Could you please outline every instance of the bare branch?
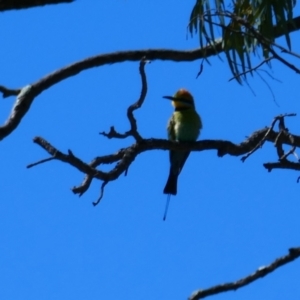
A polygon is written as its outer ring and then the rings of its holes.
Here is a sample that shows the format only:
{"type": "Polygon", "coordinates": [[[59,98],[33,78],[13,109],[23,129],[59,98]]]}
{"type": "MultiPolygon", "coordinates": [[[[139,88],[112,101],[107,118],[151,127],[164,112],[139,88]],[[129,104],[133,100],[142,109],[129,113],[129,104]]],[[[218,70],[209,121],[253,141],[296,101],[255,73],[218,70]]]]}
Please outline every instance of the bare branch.
{"type": "MultiPolygon", "coordinates": [[[[89,165],[94,168],[102,164],[110,164],[118,161],[122,158],[124,154],[124,150],[122,148],[121,150],[114,154],[100,157],[96,157],[89,165]]],[[[73,193],[75,194],[79,194],[79,196],[82,196],[88,189],[93,179],[93,175],[86,175],[81,185],[72,188],[73,193]]]]}
{"type": "Polygon", "coordinates": [[[271,163],[264,163],[263,165],[270,173],[272,170],[273,169],[286,169],[300,171],[300,164],[298,163],[292,162],[285,160],[287,161],[283,161],[271,163]]]}
{"type": "Polygon", "coordinates": [[[235,291],[240,288],[253,282],[258,279],[263,277],[269,274],[277,269],[282,266],[293,261],[299,257],[300,257],[300,247],[298,248],[290,248],[288,254],[282,257],[277,258],[276,260],[269,265],[260,267],[253,273],[235,282],[228,283],[217,285],[213,287],[203,290],[199,290],[195,292],[190,296],[189,300],[196,300],[206,298],[206,297],[229,291],[235,291]]]}
{"type": "MultiPolygon", "coordinates": [[[[50,74],[31,84],[32,89],[30,93],[24,97],[23,102],[24,106],[20,109],[18,113],[11,113],[4,125],[0,127],[0,141],[15,130],[27,112],[34,99],[40,94],[47,89],[63,80],[76,75],[83,71],[91,68],[98,67],[108,64],[125,62],[126,61],[139,61],[144,57],[151,61],[156,60],[166,60],[180,62],[189,61],[193,61],[211,56],[216,55],[223,51],[222,43],[222,38],[209,44],[205,47],[192,50],[184,51],[165,49],[154,49],[131,51],[127,51],[103,54],[88,58],[65,67],[50,74]]],[[[292,32],[300,29],[300,15],[288,23],[288,31],[292,32]]],[[[276,38],[285,35],[281,28],[274,27],[276,38]]],[[[19,90],[16,90],[12,93],[5,93],[2,88],[2,92],[5,96],[16,95],[19,90]]]]}
{"type": "Polygon", "coordinates": [[[43,159],[34,163],[27,165],[27,168],[31,168],[38,165],[52,160],[55,159],[54,157],[50,157],[50,158],[43,159]]]}
{"type": "MultiPolygon", "coordinates": [[[[285,154],[283,151],[278,153],[280,162],[264,164],[264,167],[270,171],[274,168],[284,168],[300,170],[300,164],[287,161],[287,156],[293,153],[297,157],[295,153],[295,147],[300,147],[300,136],[290,134],[284,126],[284,117],[291,116],[295,114],[284,114],[274,118],[270,127],[255,132],[244,141],[239,144],[235,144],[229,141],[221,140],[204,140],[196,142],[175,142],[158,139],[143,139],[138,141],[127,148],[123,148],[114,154],[96,157],[89,163],[85,163],[73,154],[70,150],[65,154],[58,150],[44,139],[40,137],[36,137],[33,141],[50,154],[52,158],[69,164],[86,175],[81,185],[72,188],[73,193],[81,195],[87,191],[93,179],[97,179],[106,183],[101,190],[102,191],[98,203],[102,197],[105,185],[110,181],[116,180],[122,174],[126,175],[129,167],[138,155],[144,152],[156,149],[162,150],[193,151],[217,150],[217,154],[220,158],[227,154],[233,156],[248,154],[242,158],[244,160],[253,153],[267,141],[272,142],[278,147],[284,144],[292,146],[291,150],[285,154]],[[110,171],[104,172],[96,168],[103,164],[110,164],[116,163],[110,171]],[[280,132],[276,132],[272,129],[278,120],[280,124],[280,132]]],[[[51,159],[46,159],[28,166],[31,167],[48,161],[51,159]]]]}
{"type": "MultiPolygon", "coordinates": [[[[273,55],[273,57],[280,61],[281,62],[289,68],[293,70],[298,74],[300,73],[300,69],[295,66],[294,65],[290,63],[279,55],[277,53],[272,47],[267,44],[264,44],[273,55]]],[[[288,50],[285,51],[289,52],[288,50]]]]}
{"type": "MultiPolygon", "coordinates": [[[[265,135],[253,149],[244,156],[241,159],[243,163],[251,154],[253,154],[258,148],[262,147],[262,146],[267,139],[269,135],[273,129],[275,125],[276,122],[282,120],[284,117],[295,116],[297,115],[294,113],[290,114],[286,114],[280,115],[274,118],[272,122],[270,127],[268,129],[265,135]]],[[[275,141],[276,144],[276,142],[278,138],[279,137],[277,137],[275,141]]]]}
{"type": "Polygon", "coordinates": [[[133,114],[133,111],[139,109],[142,105],[145,99],[147,91],[147,82],[144,67],[147,62],[144,57],[140,63],[139,71],[141,76],[142,84],[142,88],[140,97],[137,101],[137,102],[132,105],[128,108],[127,115],[128,118],[131,126],[130,132],[132,136],[137,140],[135,141],[140,141],[143,139],[140,135],[137,130],[137,124],[133,114]]]}
{"type": "Polygon", "coordinates": [[[90,186],[91,182],[92,184],[93,176],[89,175],[86,175],[81,185],[76,187],[73,187],[72,190],[74,194],[78,194],[80,198],[86,191],[87,191],[90,186]]]}
{"type": "Polygon", "coordinates": [[[12,10],[17,9],[24,9],[41,6],[52,4],[71,3],[75,1],[76,0],[14,0],[16,1],[8,0],[4,0],[0,1],[0,11],[12,10]]]}
{"type": "Polygon", "coordinates": [[[93,202],[94,207],[95,206],[100,203],[100,202],[103,197],[104,193],[104,189],[108,182],[109,181],[104,181],[101,186],[101,188],[100,193],[101,191],[99,198],[98,197],[97,201],[93,202]]]}
{"type": "MultiPolygon", "coordinates": [[[[34,143],[38,144],[40,146],[51,155],[54,159],[59,160],[63,162],[68,163],[79,170],[80,171],[86,174],[92,175],[94,177],[99,179],[103,179],[103,176],[106,174],[93,168],[87,164],[85,163],[74,155],[71,150],[68,150],[68,154],[65,154],[58,150],[54,147],[48,142],[44,139],[40,137],[37,137],[33,139],[34,143]]],[[[35,164],[30,164],[33,165],[35,164]]]]}
{"type": "Polygon", "coordinates": [[[16,96],[20,93],[21,89],[10,89],[3,86],[0,86],[0,91],[2,94],[4,99],[5,98],[6,98],[10,96],[16,96]]]}
{"type": "Polygon", "coordinates": [[[131,127],[128,131],[123,134],[117,132],[113,126],[111,127],[109,132],[107,133],[103,132],[99,133],[110,139],[113,138],[119,138],[123,139],[132,136],[134,137],[136,141],[140,141],[143,139],[142,138],[139,133],[138,133],[136,120],[133,114],[133,111],[140,108],[142,105],[145,99],[147,91],[147,82],[144,68],[146,63],[148,63],[145,58],[143,58],[140,63],[139,70],[141,77],[142,83],[142,87],[141,94],[138,100],[133,104],[128,107],[127,112],[127,116],[131,127]]]}
{"type": "MultiPolygon", "coordinates": [[[[0,126],[0,140],[1,140],[10,134],[13,130],[17,128],[23,117],[26,114],[30,107],[34,99],[35,95],[35,89],[30,85],[29,85],[18,91],[19,91],[17,98],[15,102],[12,110],[7,120],[4,125],[0,126]]],[[[13,91],[16,92],[17,90],[13,91]]]]}

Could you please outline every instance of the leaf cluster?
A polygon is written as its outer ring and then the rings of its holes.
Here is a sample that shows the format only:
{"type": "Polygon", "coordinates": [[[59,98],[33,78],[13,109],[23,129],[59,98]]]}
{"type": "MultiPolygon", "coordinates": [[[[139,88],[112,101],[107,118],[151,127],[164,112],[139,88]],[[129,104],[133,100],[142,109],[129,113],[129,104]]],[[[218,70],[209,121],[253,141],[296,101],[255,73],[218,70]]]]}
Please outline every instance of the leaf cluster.
{"type": "MultiPolygon", "coordinates": [[[[241,83],[241,73],[245,80],[247,71],[252,69],[251,58],[251,53],[262,55],[265,60],[270,64],[270,48],[274,42],[278,31],[282,32],[284,36],[289,50],[291,50],[291,41],[288,26],[292,21],[293,17],[293,9],[295,5],[295,0],[237,0],[227,4],[222,0],[197,0],[195,5],[192,10],[188,28],[191,35],[198,32],[201,49],[205,46],[204,41],[213,47],[221,40],[215,38],[217,28],[222,40],[222,49],[225,53],[230,69],[235,78],[241,83]],[[262,49],[258,52],[258,48],[262,49]]],[[[218,52],[217,48],[215,47],[216,52],[218,52]]]]}

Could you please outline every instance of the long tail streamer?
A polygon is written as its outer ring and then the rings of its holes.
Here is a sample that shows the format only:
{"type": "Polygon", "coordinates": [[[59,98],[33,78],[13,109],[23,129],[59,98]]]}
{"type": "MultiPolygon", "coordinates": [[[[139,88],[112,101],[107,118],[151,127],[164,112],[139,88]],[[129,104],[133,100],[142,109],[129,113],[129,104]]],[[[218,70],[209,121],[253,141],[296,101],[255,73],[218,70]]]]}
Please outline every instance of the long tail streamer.
{"type": "Polygon", "coordinates": [[[169,194],[168,193],[166,204],[164,215],[163,220],[164,222],[166,220],[168,209],[170,201],[170,199],[171,195],[169,194]]]}

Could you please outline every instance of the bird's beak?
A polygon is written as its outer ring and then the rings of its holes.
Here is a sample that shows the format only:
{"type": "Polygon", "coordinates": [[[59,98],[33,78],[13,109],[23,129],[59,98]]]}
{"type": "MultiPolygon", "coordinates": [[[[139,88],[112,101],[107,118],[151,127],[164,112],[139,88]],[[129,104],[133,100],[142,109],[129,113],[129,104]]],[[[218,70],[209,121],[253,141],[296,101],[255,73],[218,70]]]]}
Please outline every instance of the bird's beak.
{"type": "Polygon", "coordinates": [[[164,99],[172,100],[173,101],[177,99],[171,96],[163,96],[164,99]]]}
{"type": "Polygon", "coordinates": [[[186,104],[191,105],[191,102],[185,99],[181,98],[177,98],[170,96],[163,96],[164,99],[167,99],[172,101],[179,102],[186,104]]]}

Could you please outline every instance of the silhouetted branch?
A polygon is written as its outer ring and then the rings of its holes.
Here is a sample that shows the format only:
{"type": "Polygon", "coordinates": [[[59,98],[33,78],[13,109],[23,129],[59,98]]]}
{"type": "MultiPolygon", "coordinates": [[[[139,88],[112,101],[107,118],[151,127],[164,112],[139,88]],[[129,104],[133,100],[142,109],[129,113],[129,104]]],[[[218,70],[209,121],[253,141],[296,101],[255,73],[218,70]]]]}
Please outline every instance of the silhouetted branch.
{"type": "MultiPolygon", "coordinates": [[[[128,61],[141,61],[145,57],[149,60],[165,60],[179,62],[189,62],[216,55],[223,52],[222,39],[218,39],[214,44],[210,44],[205,47],[192,50],[183,51],[166,49],[154,49],[130,51],[123,51],[99,55],[85,59],[60,69],[52,73],[47,75],[36,82],[31,84],[31,92],[25,96],[22,102],[24,105],[19,107],[18,113],[11,113],[4,125],[0,127],[0,140],[1,140],[10,134],[19,124],[27,112],[34,99],[40,94],[47,89],[61,81],[76,75],[85,70],[96,67],[99,67],[107,64],[120,63],[128,61]]],[[[300,29],[300,16],[293,19],[292,22],[288,22],[287,26],[289,33],[300,29]]],[[[0,90],[5,96],[16,95],[19,90],[12,90],[12,93],[6,91],[10,91],[2,86],[2,90],[0,90]]],[[[285,34],[280,28],[274,27],[276,37],[279,37],[285,34]]]]}
{"type": "Polygon", "coordinates": [[[0,86],[0,91],[2,94],[3,98],[5,98],[11,96],[16,96],[20,93],[21,89],[10,89],[3,86],[0,86]]]}
{"type": "Polygon", "coordinates": [[[24,9],[41,6],[52,4],[71,3],[75,1],[76,0],[1,0],[0,3],[0,11],[12,10],[17,9],[24,9]]]}
{"type": "Polygon", "coordinates": [[[269,163],[264,163],[263,165],[270,173],[272,170],[273,169],[286,169],[300,171],[300,164],[298,163],[287,161],[286,160],[284,161],[269,163]]]}
{"type": "Polygon", "coordinates": [[[128,131],[123,134],[119,133],[115,130],[114,126],[111,127],[109,132],[108,133],[102,132],[100,134],[110,139],[113,138],[119,138],[123,139],[132,136],[134,137],[136,141],[140,141],[143,139],[142,138],[139,133],[138,133],[136,120],[133,114],[133,111],[140,108],[142,105],[145,99],[147,91],[147,82],[146,78],[145,69],[144,71],[145,64],[149,62],[144,58],[140,61],[139,70],[141,77],[142,83],[142,87],[141,94],[138,100],[133,104],[128,107],[127,112],[127,116],[131,127],[128,131]]]}
{"type": "MultiPolygon", "coordinates": [[[[105,173],[97,170],[85,163],[81,160],[75,156],[71,150],[68,150],[68,154],[65,154],[58,150],[48,142],[44,139],[39,137],[37,137],[33,139],[34,143],[38,144],[40,146],[46,151],[53,157],[53,159],[59,160],[63,162],[68,163],[79,170],[80,171],[86,174],[92,175],[93,177],[104,180],[105,176],[105,173]]],[[[42,161],[47,162],[47,158],[42,161]]],[[[35,164],[30,164],[33,165],[35,164]]]]}
{"type": "Polygon", "coordinates": [[[103,197],[104,193],[104,189],[108,182],[109,181],[104,181],[101,186],[100,193],[100,195],[98,199],[96,200],[98,201],[93,202],[93,204],[95,207],[98,203],[99,205],[99,203],[103,197]]]}
{"type": "Polygon", "coordinates": [[[53,157],[48,157],[50,158],[43,159],[34,163],[27,165],[27,168],[31,168],[40,164],[50,161],[56,159],[53,157]]]}
{"type": "MultiPolygon", "coordinates": [[[[280,125],[282,124],[284,116],[285,117],[296,116],[295,112],[291,114],[286,114],[280,115],[275,117],[272,122],[265,135],[253,149],[240,159],[244,162],[251,154],[252,154],[259,148],[261,148],[266,140],[267,140],[268,136],[273,129],[277,121],[281,121],[279,124],[280,124],[279,127],[281,127],[280,125]]],[[[280,131],[274,142],[276,146],[276,144],[278,140],[278,136],[282,135],[281,134],[281,131],[280,131]]],[[[278,156],[281,158],[282,155],[278,156]]],[[[282,130],[283,130],[283,128],[279,128],[282,130]]]]}
{"type": "Polygon", "coordinates": [[[196,300],[206,298],[206,297],[229,291],[234,291],[253,282],[258,279],[263,277],[269,274],[277,269],[282,266],[288,263],[293,261],[299,257],[300,257],[300,247],[298,248],[290,248],[288,254],[282,257],[278,258],[272,263],[270,265],[266,266],[259,267],[256,271],[248,276],[241,279],[235,282],[222,284],[203,290],[199,290],[195,292],[190,296],[189,300],[196,300]]]}
{"type": "MultiPolygon", "coordinates": [[[[0,126],[0,140],[1,140],[7,136],[18,126],[22,119],[29,109],[34,99],[35,95],[35,90],[31,85],[29,85],[20,90],[9,90],[11,91],[10,95],[18,91],[19,92],[11,112],[7,120],[4,125],[0,126]]],[[[2,87],[2,92],[6,90],[2,87]]],[[[6,92],[6,98],[8,94],[6,92]]],[[[5,91],[4,94],[5,96],[5,91]]]]}
{"type": "MultiPolygon", "coordinates": [[[[116,162],[120,160],[124,154],[124,150],[122,149],[115,154],[98,157],[94,158],[89,165],[94,168],[97,167],[102,164],[110,164],[116,162]]],[[[81,185],[72,188],[72,190],[74,194],[79,194],[79,196],[81,196],[86,192],[90,185],[93,179],[93,176],[87,174],[84,179],[81,185]]]]}
{"type": "MultiPolygon", "coordinates": [[[[280,148],[284,144],[292,146],[292,149],[285,154],[282,149],[282,153],[278,153],[279,157],[279,162],[271,163],[265,163],[264,167],[269,171],[275,168],[300,170],[300,164],[288,161],[287,158],[292,153],[298,158],[294,151],[296,147],[300,147],[300,136],[290,134],[285,127],[284,122],[284,117],[293,116],[296,114],[284,114],[274,118],[270,127],[259,130],[253,133],[245,140],[238,144],[233,143],[225,140],[204,140],[196,142],[175,142],[159,139],[141,139],[127,148],[123,148],[114,154],[97,157],[87,164],[77,157],[69,150],[68,154],[64,154],[44,139],[40,137],[35,137],[34,142],[40,146],[51,155],[51,158],[67,163],[86,175],[81,185],[72,188],[73,193],[81,195],[87,191],[93,179],[97,179],[105,182],[101,189],[101,195],[103,195],[104,187],[108,182],[115,180],[122,174],[126,174],[129,167],[138,155],[144,152],[156,149],[159,150],[198,151],[217,150],[217,156],[222,157],[225,155],[238,156],[245,155],[242,159],[243,161],[252,154],[267,141],[274,143],[277,148],[280,144],[280,148]],[[110,164],[117,163],[109,172],[103,172],[97,168],[103,164],[110,164]],[[276,121],[279,121],[279,132],[273,131],[276,121]]],[[[41,163],[47,162],[51,159],[48,158],[28,166],[31,167],[41,163]]],[[[100,196],[99,201],[96,201],[97,204],[103,196],[100,196]]]]}

